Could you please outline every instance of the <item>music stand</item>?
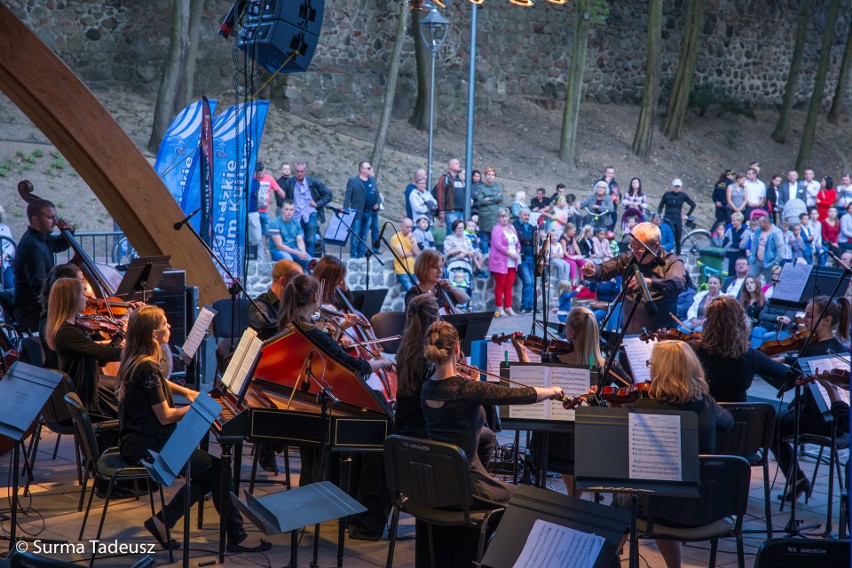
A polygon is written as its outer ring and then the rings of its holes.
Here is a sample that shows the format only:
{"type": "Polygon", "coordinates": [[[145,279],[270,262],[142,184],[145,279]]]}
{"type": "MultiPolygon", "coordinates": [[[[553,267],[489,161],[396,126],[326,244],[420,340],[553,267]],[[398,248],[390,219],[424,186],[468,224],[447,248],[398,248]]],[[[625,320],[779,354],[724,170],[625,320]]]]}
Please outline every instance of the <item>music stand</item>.
{"type": "Polygon", "coordinates": [[[141,302],[147,302],[146,293],[154,289],[159,283],[163,273],[169,266],[170,255],[152,256],[133,259],[129,265],[123,278],[116,291],[116,295],[126,301],[132,301],[137,300],[139,292],[141,292],[141,302]]]}
{"type": "Polygon", "coordinates": [[[380,289],[356,290],[350,290],[353,299],[352,304],[355,309],[359,311],[369,320],[372,316],[381,311],[385,299],[389,290],[385,288],[380,289]]]}
{"type": "Polygon", "coordinates": [[[457,331],[462,344],[461,348],[463,352],[468,353],[470,352],[472,341],[483,340],[488,332],[493,318],[493,312],[478,312],[472,313],[455,314],[444,316],[441,318],[455,327],[457,331]]]}
{"type": "Polygon", "coordinates": [[[693,412],[620,408],[583,407],[576,410],[575,419],[575,476],[577,488],[597,492],[624,493],[631,495],[630,550],[629,568],[638,568],[639,555],[636,524],[638,503],[637,494],[648,496],[699,497],[698,424],[697,415],[693,412]],[[679,416],[680,446],[679,479],[663,479],[635,474],[631,475],[631,453],[629,448],[635,432],[631,431],[630,414],[679,416]],[[610,450],[601,452],[602,447],[610,450]]]}
{"type": "Polygon", "coordinates": [[[17,519],[20,461],[20,448],[29,428],[38,417],[51,395],[62,379],[61,373],[16,361],[0,381],[0,435],[14,441],[12,473],[11,529],[8,537],[11,550],[17,541],[17,519]]]}
{"type": "Polygon", "coordinates": [[[346,246],[351,230],[351,225],[357,214],[354,210],[341,210],[330,217],[322,238],[324,242],[341,247],[346,246]]]}

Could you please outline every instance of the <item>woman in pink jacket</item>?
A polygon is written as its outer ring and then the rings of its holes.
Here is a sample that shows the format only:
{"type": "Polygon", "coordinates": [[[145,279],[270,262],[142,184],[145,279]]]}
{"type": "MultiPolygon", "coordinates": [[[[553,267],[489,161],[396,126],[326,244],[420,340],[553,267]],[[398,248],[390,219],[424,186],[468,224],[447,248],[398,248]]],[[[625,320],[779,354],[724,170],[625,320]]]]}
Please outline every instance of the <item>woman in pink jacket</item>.
{"type": "Polygon", "coordinates": [[[516,315],[512,308],[512,290],[515,279],[517,267],[520,262],[520,253],[521,247],[516,230],[509,222],[509,211],[505,208],[500,208],[497,215],[498,222],[491,231],[491,248],[489,258],[489,270],[495,279],[495,317],[510,316],[516,315]]]}

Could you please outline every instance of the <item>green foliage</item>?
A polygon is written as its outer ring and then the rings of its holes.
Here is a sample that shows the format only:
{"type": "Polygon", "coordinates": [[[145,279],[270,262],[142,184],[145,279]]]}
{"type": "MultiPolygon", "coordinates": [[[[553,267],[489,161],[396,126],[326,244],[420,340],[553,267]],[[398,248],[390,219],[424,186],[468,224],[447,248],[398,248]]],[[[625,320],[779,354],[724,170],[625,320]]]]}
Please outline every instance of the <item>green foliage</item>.
{"type": "Polygon", "coordinates": [[[60,159],[62,158],[62,154],[57,150],[52,150],[50,153],[51,156],[55,159],[60,159]]]}
{"type": "Polygon", "coordinates": [[[63,159],[59,158],[55,158],[51,165],[52,168],[61,170],[65,168],[65,163],[63,159]]]}
{"type": "Polygon", "coordinates": [[[24,216],[24,211],[21,207],[15,206],[13,210],[12,211],[12,215],[15,217],[19,218],[24,216]]]}
{"type": "Polygon", "coordinates": [[[40,158],[44,156],[44,153],[41,149],[37,149],[32,152],[31,157],[32,158],[40,158]]]}
{"type": "MultiPolygon", "coordinates": [[[[714,112],[717,118],[727,114],[744,116],[754,118],[752,111],[740,100],[708,84],[694,84],[690,91],[687,109],[695,110],[698,115],[702,117],[710,111],[714,112]]],[[[661,85],[660,94],[660,101],[668,101],[671,95],[674,82],[674,77],[666,79],[661,85]]]]}
{"type": "Polygon", "coordinates": [[[737,145],[738,135],[738,129],[734,127],[727,127],[722,131],[722,135],[725,143],[730,149],[735,149],[737,145]]]}
{"type": "Polygon", "coordinates": [[[609,5],[607,0],[588,0],[588,9],[587,13],[592,25],[603,25],[608,17],[610,13],[609,5]]]}

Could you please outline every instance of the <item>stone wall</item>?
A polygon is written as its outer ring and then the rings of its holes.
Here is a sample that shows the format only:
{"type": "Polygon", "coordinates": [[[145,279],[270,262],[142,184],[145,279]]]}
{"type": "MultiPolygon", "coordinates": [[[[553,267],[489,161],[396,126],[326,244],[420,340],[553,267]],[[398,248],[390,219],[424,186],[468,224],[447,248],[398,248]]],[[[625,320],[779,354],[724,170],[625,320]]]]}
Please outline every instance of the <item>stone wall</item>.
{"type": "MultiPolygon", "coordinates": [[[[118,86],[155,93],[169,42],[171,3],[167,0],[1,0],[29,25],[90,85],[97,88],[118,86]]],[[[352,120],[374,119],[381,104],[389,51],[393,43],[398,0],[353,0],[349,2],[326,2],[324,27],[310,72],[276,79],[268,95],[302,115],[345,117],[352,120]]],[[[477,110],[497,114],[508,96],[525,96],[550,106],[563,100],[573,21],[573,5],[555,6],[542,1],[530,10],[513,6],[503,0],[488,0],[479,11],[477,66],[477,110]]],[[[793,44],[799,1],[707,0],[701,48],[695,82],[757,107],[780,103],[793,44]]],[[[646,4],[644,0],[609,2],[611,13],[605,24],[592,29],[585,77],[585,97],[600,102],[635,102],[641,98],[644,70],[646,4]]],[[[470,3],[457,0],[443,12],[453,22],[449,36],[437,60],[439,119],[463,112],[466,104],[470,3]]],[[[209,0],[204,10],[196,89],[210,93],[230,89],[234,79],[232,45],[216,35],[218,23],[231,5],[231,0],[209,0]]],[[[662,68],[666,82],[672,80],[677,66],[687,0],[676,0],[664,4],[662,68]]],[[[814,0],[797,100],[805,101],[811,93],[828,0],[814,0]]],[[[406,38],[395,105],[400,117],[409,113],[417,93],[413,38],[406,38]]],[[[832,96],[847,32],[852,22],[852,0],[843,0],[825,93],[832,96]]],[[[852,88],[846,94],[847,111],[852,104],[852,88]]]]}

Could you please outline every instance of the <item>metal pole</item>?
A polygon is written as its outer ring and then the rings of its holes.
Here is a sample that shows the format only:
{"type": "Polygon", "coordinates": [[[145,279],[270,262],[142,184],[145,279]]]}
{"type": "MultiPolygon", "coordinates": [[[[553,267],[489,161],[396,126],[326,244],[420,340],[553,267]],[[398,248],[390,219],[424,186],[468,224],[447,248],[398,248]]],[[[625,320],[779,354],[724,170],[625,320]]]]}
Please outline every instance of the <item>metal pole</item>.
{"type": "Polygon", "coordinates": [[[471,9],[470,42],[470,56],[468,82],[469,82],[468,97],[466,145],[465,161],[466,185],[464,215],[466,220],[471,218],[472,177],[473,161],[473,140],[474,118],[475,74],[477,19],[478,4],[472,4],[471,9]]]}
{"type": "Polygon", "coordinates": [[[436,51],[435,45],[430,45],[431,59],[431,71],[430,94],[429,124],[428,143],[427,179],[427,190],[432,189],[433,138],[434,116],[435,71],[436,51]]]}

